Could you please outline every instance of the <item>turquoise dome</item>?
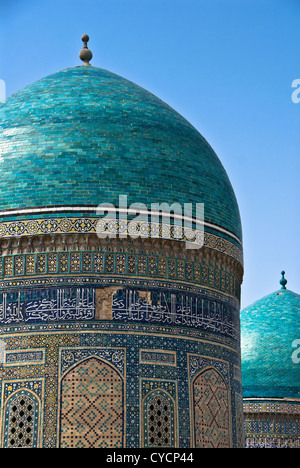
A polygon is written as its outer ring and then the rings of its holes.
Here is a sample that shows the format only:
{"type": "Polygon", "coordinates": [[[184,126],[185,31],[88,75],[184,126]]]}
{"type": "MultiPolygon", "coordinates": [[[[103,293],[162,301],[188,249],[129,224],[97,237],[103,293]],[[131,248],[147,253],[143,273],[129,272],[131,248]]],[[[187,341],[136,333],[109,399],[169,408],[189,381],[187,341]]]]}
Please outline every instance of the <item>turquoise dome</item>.
{"type": "Polygon", "coordinates": [[[211,147],[196,129],[179,114],[155,96],[133,83],[110,72],[91,66],[79,66],[57,72],[17,92],[0,105],[0,211],[26,207],[64,206],[68,205],[95,206],[104,202],[118,205],[119,194],[128,194],[128,206],[134,202],[145,203],[149,208],[151,203],[194,203],[205,203],[205,221],[224,229],[223,236],[228,232],[241,239],[241,224],[237,201],[228,177],[220,161],[211,147]]]}
{"type": "Polygon", "coordinates": [[[281,289],[268,295],[241,311],[242,372],[242,381],[244,398],[300,398],[300,295],[286,289],[281,289]]]}

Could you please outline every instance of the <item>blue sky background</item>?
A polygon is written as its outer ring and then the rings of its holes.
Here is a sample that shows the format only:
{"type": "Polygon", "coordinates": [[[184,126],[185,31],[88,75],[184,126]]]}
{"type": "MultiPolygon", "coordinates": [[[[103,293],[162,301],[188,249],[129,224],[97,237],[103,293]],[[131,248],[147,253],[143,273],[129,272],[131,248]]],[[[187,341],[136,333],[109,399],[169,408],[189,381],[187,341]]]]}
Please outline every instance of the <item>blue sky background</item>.
{"type": "Polygon", "coordinates": [[[299,205],[300,195],[300,105],[292,102],[292,81],[300,78],[299,54],[300,36],[300,0],[59,0],[0,0],[0,78],[6,82],[7,95],[49,74],[81,63],[78,57],[83,32],[90,35],[89,46],[94,53],[93,65],[115,72],[149,90],[177,110],[201,132],[218,154],[231,180],[239,203],[243,227],[245,262],[245,275],[242,290],[242,308],[279,288],[280,272],[285,269],[289,289],[299,293],[300,239],[299,205]]]}

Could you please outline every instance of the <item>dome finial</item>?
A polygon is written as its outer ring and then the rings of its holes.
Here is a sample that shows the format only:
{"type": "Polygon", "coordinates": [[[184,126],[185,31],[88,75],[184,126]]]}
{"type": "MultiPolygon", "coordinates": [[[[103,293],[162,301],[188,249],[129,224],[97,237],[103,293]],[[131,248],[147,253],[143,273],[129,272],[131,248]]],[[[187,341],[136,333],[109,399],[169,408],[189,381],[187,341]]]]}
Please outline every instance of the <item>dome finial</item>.
{"type": "Polygon", "coordinates": [[[88,48],[87,44],[89,40],[89,36],[86,34],[84,34],[81,39],[82,39],[83,43],[83,47],[79,54],[80,59],[83,61],[83,65],[90,65],[89,61],[92,59],[93,55],[91,51],[88,48]]]}
{"type": "Polygon", "coordinates": [[[282,277],[280,281],[280,283],[282,286],[281,290],[282,289],[286,289],[287,280],[285,279],[284,274],[285,276],[285,271],[282,271],[281,273],[282,277]]]}

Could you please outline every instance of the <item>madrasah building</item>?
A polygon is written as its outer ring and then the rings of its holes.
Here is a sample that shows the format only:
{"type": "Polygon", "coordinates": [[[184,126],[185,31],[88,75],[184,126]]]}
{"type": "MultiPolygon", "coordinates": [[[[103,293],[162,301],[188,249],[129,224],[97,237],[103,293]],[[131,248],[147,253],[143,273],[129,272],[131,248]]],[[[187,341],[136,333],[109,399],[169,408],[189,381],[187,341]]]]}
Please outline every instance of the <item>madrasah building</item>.
{"type": "MultiPolygon", "coordinates": [[[[274,417],[281,418],[280,438],[291,426],[295,432],[296,422],[286,426],[283,416],[292,405],[294,418],[299,418],[299,376],[295,370],[293,380],[280,381],[278,394],[272,380],[261,384],[254,360],[249,358],[251,338],[245,348],[247,390],[244,421],[241,361],[240,300],[243,272],[243,255],[241,221],[236,197],[224,167],[207,141],[188,121],[154,95],[126,79],[91,65],[92,54],[87,45],[89,38],[83,35],[82,65],[62,70],[20,90],[0,105],[0,304],[1,358],[0,373],[1,405],[0,426],[1,448],[46,448],[239,448],[245,446],[245,428],[248,445],[254,445],[263,422],[257,420],[257,408],[271,408],[270,401],[278,398],[282,403],[274,417]],[[177,208],[165,217],[163,209],[149,218],[150,208],[163,204],[177,208]],[[205,206],[200,218],[196,206],[205,206]],[[189,204],[189,210],[176,210],[189,204]],[[282,401],[288,396],[294,401],[282,401]]],[[[249,336],[260,321],[253,309],[244,322],[249,336]]],[[[273,436],[271,410],[268,414],[268,444],[273,436]]],[[[262,377],[268,368],[257,361],[262,377]]]]}
{"type": "Polygon", "coordinates": [[[247,448],[300,448],[300,341],[299,337],[300,323],[300,295],[288,289],[284,271],[282,271],[281,288],[256,301],[241,312],[242,374],[246,444],[247,448]]]}

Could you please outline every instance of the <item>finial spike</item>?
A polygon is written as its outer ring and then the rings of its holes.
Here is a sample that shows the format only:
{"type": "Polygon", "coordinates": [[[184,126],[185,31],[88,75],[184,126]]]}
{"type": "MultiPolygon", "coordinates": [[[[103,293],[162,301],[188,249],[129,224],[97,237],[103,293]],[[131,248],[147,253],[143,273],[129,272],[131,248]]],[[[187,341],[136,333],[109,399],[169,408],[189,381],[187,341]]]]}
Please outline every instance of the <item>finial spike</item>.
{"type": "Polygon", "coordinates": [[[81,39],[82,39],[83,43],[83,47],[79,54],[80,59],[83,61],[83,65],[90,65],[90,63],[89,63],[93,56],[92,52],[89,50],[87,44],[89,40],[89,36],[86,34],[84,34],[81,39]]]}
{"type": "Polygon", "coordinates": [[[282,285],[281,289],[286,289],[287,279],[286,281],[284,274],[285,276],[285,271],[282,271],[281,273],[282,277],[280,281],[281,287],[282,285]]]}

